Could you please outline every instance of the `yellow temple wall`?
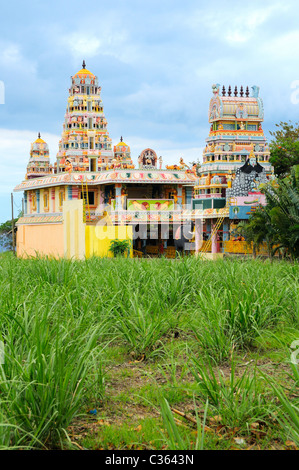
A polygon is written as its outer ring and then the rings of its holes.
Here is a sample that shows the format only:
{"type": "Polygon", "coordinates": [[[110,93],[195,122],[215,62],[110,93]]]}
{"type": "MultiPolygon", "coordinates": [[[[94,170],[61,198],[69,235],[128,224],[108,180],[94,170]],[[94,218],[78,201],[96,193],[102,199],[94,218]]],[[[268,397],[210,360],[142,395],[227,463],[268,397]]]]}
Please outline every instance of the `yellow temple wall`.
{"type": "Polygon", "coordinates": [[[69,259],[73,258],[78,259],[85,259],[85,229],[86,225],[83,221],[83,200],[78,200],[64,201],[63,206],[63,228],[64,250],[64,256],[69,259]]]}
{"type": "Polygon", "coordinates": [[[17,257],[43,256],[47,255],[48,256],[57,258],[65,256],[64,255],[63,224],[51,224],[29,225],[19,225],[17,232],[17,257]]]}
{"type": "MultiPolygon", "coordinates": [[[[236,241],[230,240],[228,241],[224,241],[224,250],[226,253],[247,254],[252,254],[253,252],[253,248],[252,244],[245,243],[247,242],[245,241],[236,241]]],[[[262,243],[259,247],[256,254],[259,255],[268,255],[268,250],[267,245],[266,243],[262,243]]]]}
{"type": "MultiPolygon", "coordinates": [[[[111,241],[116,239],[121,240],[133,240],[133,230],[131,226],[86,226],[85,249],[86,257],[96,256],[103,257],[113,257],[113,254],[109,251],[110,243],[111,241]]],[[[131,249],[129,257],[133,258],[133,250],[131,249]]]]}

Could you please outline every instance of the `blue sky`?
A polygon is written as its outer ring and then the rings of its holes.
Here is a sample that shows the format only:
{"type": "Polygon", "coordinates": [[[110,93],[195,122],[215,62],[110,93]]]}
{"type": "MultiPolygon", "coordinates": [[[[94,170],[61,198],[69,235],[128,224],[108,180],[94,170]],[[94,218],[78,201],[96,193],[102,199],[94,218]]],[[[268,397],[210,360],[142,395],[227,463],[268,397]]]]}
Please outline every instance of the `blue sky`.
{"type": "MultiPolygon", "coordinates": [[[[264,129],[269,139],[269,130],[275,130],[275,123],[288,120],[297,121],[299,104],[292,99],[292,84],[299,79],[299,15],[297,2],[291,0],[238,2],[234,1],[154,0],[147,2],[140,0],[118,0],[89,2],[61,0],[18,1],[1,4],[0,29],[0,79],[5,85],[5,103],[0,105],[0,223],[10,218],[10,192],[24,177],[31,143],[39,131],[50,146],[51,160],[55,158],[62,127],[71,76],[79,70],[84,58],[88,68],[99,77],[109,133],[115,145],[121,135],[130,146],[135,164],[141,150],[149,146],[163,156],[165,163],[178,162],[181,155],[187,163],[200,157],[209,131],[208,110],[212,84],[247,86],[259,85],[265,108],[264,129]]],[[[15,213],[21,206],[21,195],[15,193],[15,213]]]]}

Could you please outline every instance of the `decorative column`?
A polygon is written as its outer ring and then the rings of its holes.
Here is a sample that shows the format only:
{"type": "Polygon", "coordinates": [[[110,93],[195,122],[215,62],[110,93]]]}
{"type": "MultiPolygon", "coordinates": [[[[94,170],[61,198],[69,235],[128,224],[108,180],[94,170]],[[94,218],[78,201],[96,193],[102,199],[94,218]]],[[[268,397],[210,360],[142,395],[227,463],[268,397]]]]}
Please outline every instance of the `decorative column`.
{"type": "Polygon", "coordinates": [[[27,214],[27,191],[24,191],[24,214],[27,214]]]}
{"type": "Polygon", "coordinates": [[[202,246],[202,219],[197,219],[199,218],[195,219],[195,252],[197,255],[199,251],[202,246]]]}
{"type": "Polygon", "coordinates": [[[116,198],[115,205],[115,211],[121,211],[122,209],[121,198],[121,194],[122,184],[120,183],[116,183],[115,186],[115,200],[116,198]]]}
{"type": "Polygon", "coordinates": [[[224,253],[225,249],[225,242],[229,240],[229,219],[225,219],[223,223],[223,248],[222,250],[224,253]]]}
{"type": "Polygon", "coordinates": [[[40,213],[40,190],[36,190],[36,195],[37,209],[37,213],[40,213]]]}
{"type": "Polygon", "coordinates": [[[77,186],[72,186],[72,199],[78,199],[79,197],[79,187],[77,186]]]}
{"type": "Polygon", "coordinates": [[[178,208],[182,209],[182,185],[178,185],[177,196],[177,204],[178,208]]]}
{"type": "Polygon", "coordinates": [[[211,223],[211,230],[213,234],[212,235],[212,239],[211,252],[214,253],[212,254],[217,253],[217,233],[218,232],[214,233],[213,232],[215,226],[215,222],[211,223]]]}
{"type": "Polygon", "coordinates": [[[55,210],[55,187],[51,189],[51,193],[52,207],[52,211],[54,214],[55,210]]]}

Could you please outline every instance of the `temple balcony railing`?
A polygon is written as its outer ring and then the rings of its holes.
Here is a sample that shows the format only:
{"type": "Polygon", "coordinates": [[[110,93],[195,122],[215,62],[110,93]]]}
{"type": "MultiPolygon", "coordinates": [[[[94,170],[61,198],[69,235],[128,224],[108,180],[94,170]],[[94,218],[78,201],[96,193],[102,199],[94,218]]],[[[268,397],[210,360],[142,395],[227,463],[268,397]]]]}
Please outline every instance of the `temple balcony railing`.
{"type": "Polygon", "coordinates": [[[198,200],[203,199],[220,198],[222,198],[223,197],[221,192],[219,193],[202,194],[196,194],[194,195],[194,199],[198,200]]]}
{"type": "Polygon", "coordinates": [[[65,152],[64,151],[66,157],[71,156],[93,156],[97,157],[101,155],[101,149],[77,149],[73,148],[71,149],[66,149],[65,152]]]}
{"type": "MultiPolygon", "coordinates": [[[[216,149],[212,152],[213,151],[206,151],[204,155],[206,156],[215,155],[245,155],[244,150],[247,151],[249,150],[245,144],[243,148],[235,150],[224,150],[216,149]]],[[[270,155],[270,153],[269,149],[264,149],[266,150],[258,150],[260,151],[253,150],[255,155],[259,156],[265,154],[270,155]]]]}
{"type": "MultiPolygon", "coordinates": [[[[177,209],[169,211],[138,211],[116,210],[105,211],[101,210],[90,211],[90,221],[95,220],[101,221],[106,225],[118,223],[124,224],[128,223],[133,224],[164,223],[175,222],[179,223],[185,220],[189,220],[194,217],[194,213],[191,209],[177,209]]],[[[87,219],[89,215],[88,210],[86,212],[87,219]]]]}

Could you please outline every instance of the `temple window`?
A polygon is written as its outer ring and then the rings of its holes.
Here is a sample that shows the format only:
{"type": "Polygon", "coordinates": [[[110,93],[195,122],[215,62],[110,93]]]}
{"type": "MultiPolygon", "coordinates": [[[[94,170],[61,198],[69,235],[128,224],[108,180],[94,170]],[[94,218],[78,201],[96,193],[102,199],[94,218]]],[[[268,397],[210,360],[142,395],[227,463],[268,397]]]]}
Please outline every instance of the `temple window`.
{"type": "Polygon", "coordinates": [[[93,191],[87,191],[89,192],[84,191],[82,192],[81,190],[80,199],[84,199],[87,204],[87,201],[89,205],[94,206],[95,204],[95,192],[93,191]]]}

